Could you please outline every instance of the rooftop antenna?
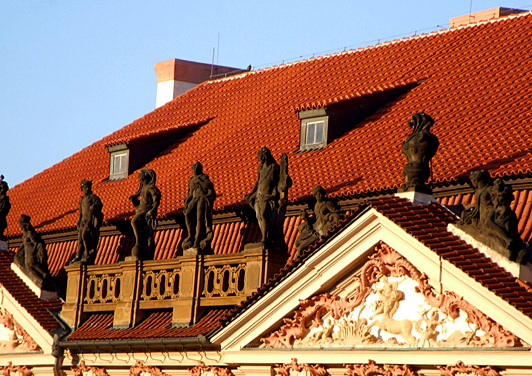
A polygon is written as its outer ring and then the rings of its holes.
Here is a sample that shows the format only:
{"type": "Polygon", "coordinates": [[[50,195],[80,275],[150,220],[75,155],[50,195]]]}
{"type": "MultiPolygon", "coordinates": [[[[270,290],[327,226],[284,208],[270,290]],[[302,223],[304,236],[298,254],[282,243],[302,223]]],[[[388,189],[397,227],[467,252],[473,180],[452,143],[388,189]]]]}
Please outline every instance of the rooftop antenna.
{"type": "Polygon", "coordinates": [[[219,62],[219,58],[220,44],[220,33],[218,33],[217,50],[216,63],[218,66],[219,62]]]}
{"type": "Polygon", "coordinates": [[[215,48],[213,48],[212,58],[211,65],[210,79],[212,79],[213,76],[214,62],[215,48]]]}
{"type": "Polygon", "coordinates": [[[468,23],[470,23],[471,22],[472,14],[471,15],[472,11],[472,8],[473,0],[470,0],[470,6],[469,10],[468,23]]]}

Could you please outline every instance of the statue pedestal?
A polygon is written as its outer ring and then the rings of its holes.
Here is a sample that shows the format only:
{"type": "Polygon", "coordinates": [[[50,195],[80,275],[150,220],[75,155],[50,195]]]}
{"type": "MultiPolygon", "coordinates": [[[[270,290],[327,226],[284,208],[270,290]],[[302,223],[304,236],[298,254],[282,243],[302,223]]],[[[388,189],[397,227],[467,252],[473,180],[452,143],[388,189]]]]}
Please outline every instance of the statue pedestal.
{"type": "Polygon", "coordinates": [[[3,240],[0,240],[0,250],[6,250],[10,249],[8,247],[8,242],[3,240]]]}
{"type": "Polygon", "coordinates": [[[483,243],[475,239],[475,238],[459,228],[455,225],[449,224],[447,228],[449,231],[470,245],[476,248],[486,256],[492,259],[497,264],[515,277],[527,282],[532,282],[532,264],[528,263],[524,265],[510,260],[500,253],[483,243]]]}
{"type": "Polygon", "coordinates": [[[188,257],[192,256],[196,256],[200,253],[198,248],[188,248],[183,250],[183,256],[187,256],[188,257]]]}
{"type": "Polygon", "coordinates": [[[43,290],[42,286],[39,286],[34,282],[14,263],[12,263],[11,268],[14,272],[30,289],[39,299],[47,300],[52,299],[57,299],[58,297],[57,293],[54,291],[43,290]]]}
{"type": "Polygon", "coordinates": [[[407,191],[409,192],[405,192],[397,193],[395,195],[396,197],[405,198],[410,201],[415,205],[427,205],[431,203],[437,203],[437,200],[430,194],[420,192],[416,191],[407,191]]]}

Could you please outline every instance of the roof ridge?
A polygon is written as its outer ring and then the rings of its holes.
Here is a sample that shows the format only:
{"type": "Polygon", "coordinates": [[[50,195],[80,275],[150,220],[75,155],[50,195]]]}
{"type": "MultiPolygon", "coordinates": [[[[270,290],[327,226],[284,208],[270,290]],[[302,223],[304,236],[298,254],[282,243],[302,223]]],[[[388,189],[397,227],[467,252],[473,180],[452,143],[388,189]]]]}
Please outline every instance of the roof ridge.
{"type": "Polygon", "coordinates": [[[199,85],[208,84],[212,84],[225,81],[238,79],[250,74],[257,74],[275,69],[279,69],[323,59],[370,50],[390,45],[433,36],[443,34],[454,32],[468,28],[477,27],[489,23],[493,23],[507,21],[511,19],[529,16],[532,14],[532,9],[524,12],[501,17],[494,19],[479,21],[455,27],[450,27],[426,33],[395,39],[389,40],[368,46],[351,49],[308,58],[280,64],[252,71],[248,71],[238,74],[213,80],[208,80],[199,85]]]}

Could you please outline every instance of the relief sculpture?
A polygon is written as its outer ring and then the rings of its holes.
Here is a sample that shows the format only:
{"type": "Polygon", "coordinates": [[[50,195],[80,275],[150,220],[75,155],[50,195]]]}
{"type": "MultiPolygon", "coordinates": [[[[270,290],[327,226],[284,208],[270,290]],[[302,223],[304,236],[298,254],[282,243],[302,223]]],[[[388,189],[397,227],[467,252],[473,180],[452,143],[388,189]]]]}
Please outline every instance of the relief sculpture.
{"type": "Polygon", "coordinates": [[[281,348],[351,347],[355,346],[378,347],[407,347],[411,348],[444,347],[523,347],[521,340],[490,319],[455,293],[450,291],[438,294],[428,282],[428,278],[417,270],[413,265],[384,243],[380,243],[358,273],[352,277],[351,282],[343,285],[334,295],[323,293],[302,301],[292,318],[286,318],[280,328],[261,339],[262,347],[281,348]]]}

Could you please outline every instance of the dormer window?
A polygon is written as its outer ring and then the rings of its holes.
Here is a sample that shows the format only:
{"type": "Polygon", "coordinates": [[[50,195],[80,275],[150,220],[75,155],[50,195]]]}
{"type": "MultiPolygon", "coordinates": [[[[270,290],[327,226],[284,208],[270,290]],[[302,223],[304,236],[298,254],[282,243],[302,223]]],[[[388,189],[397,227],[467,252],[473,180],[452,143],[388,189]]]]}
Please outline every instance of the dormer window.
{"type": "Polygon", "coordinates": [[[110,154],[110,165],[109,180],[114,180],[123,179],[128,176],[129,170],[129,150],[126,144],[118,144],[120,145],[109,146],[108,150],[110,154]]]}
{"type": "Polygon", "coordinates": [[[328,122],[328,117],[324,109],[317,109],[315,110],[303,111],[299,113],[299,117],[301,120],[301,127],[300,150],[311,150],[321,148],[327,144],[328,122]]]}

